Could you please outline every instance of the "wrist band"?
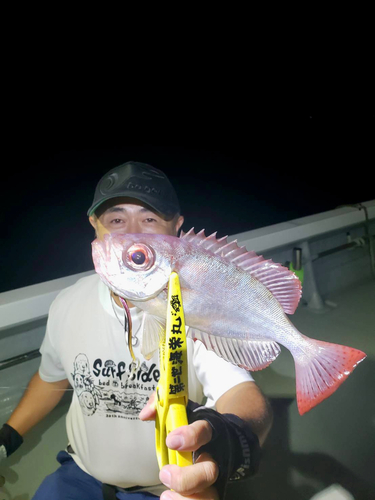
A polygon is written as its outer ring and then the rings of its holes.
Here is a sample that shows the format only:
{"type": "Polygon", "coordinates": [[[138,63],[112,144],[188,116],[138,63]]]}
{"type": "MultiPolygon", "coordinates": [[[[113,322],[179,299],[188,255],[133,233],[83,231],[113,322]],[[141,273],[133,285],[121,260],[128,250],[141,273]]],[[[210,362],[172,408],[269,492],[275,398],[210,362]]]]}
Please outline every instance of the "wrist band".
{"type": "Polygon", "coordinates": [[[255,474],[258,470],[261,456],[261,451],[257,435],[252,431],[250,425],[239,417],[232,414],[221,414],[211,409],[197,405],[189,400],[188,409],[188,419],[190,423],[199,420],[203,420],[208,421],[212,428],[213,432],[211,441],[194,453],[193,458],[195,459],[203,452],[209,453],[218,464],[219,468],[219,476],[215,485],[224,499],[227,483],[233,481],[243,480],[255,474]]]}
{"type": "Polygon", "coordinates": [[[0,431],[0,458],[6,458],[19,448],[23,442],[22,436],[13,428],[7,424],[4,424],[0,431]]]}

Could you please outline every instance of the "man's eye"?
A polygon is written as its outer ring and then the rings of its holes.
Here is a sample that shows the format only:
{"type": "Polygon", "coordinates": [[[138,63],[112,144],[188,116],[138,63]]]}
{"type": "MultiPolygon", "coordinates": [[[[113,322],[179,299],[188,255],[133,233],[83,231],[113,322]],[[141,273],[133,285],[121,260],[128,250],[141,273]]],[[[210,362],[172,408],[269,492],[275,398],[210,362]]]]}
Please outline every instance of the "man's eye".
{"type": "Polygon", "coordinates": [[[120,219],[113,219],[111,222],[111,223],[118,224],[124,222],[120,219]]]}
{"type": "Polygon", "coordinates": [[[145,221],[149,223],[152,222],[156,222],[156,219],[152,218],[146,218],[145,221]]]}

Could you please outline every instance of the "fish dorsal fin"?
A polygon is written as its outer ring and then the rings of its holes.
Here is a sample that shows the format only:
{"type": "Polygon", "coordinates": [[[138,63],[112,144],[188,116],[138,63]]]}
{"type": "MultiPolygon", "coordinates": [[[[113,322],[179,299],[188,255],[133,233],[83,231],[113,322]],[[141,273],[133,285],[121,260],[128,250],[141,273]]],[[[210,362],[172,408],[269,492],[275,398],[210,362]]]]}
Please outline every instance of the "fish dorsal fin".
{"type": "Polygon", "coordinates": [[[165,334],[165,320],[149,314],[145,312],[143,316],[141,328],[142,334],[142,339],[141,352],[145,359],[149,360],[155,353],[159,348],[160,342],[165,334]]]}
{"type": "Polygon", "coordinates": [[[200,340],[208,350],[215,352],[218,356],[240,367],[250,371],[254,371],[261,370],[265,368],[274,361],[281,351],[279,346],[275,341],[244,340],[228,337],[217,336],[194,329],[189,329],[188,336],[196,340],[200,340]]]}
{"type": "Polygon", "coordinates": [[[261,255],[257,255],[254,251],[247,251],[245,247],[239,247],[236,240],[228,243],[227,236],[219,239],[216,238],[216,232],[207,237],[202,229],[197,235],[192,227],[187,233],[181,234],[181,238],[206,250],[222,258],[226,261],[249,273],[263,284],[274,296],[279,302],[286,314],[293,314],[299,302],[301,295],[301,283],[297,276],[287,268],[269,259],[264,259],[261,255]]]}

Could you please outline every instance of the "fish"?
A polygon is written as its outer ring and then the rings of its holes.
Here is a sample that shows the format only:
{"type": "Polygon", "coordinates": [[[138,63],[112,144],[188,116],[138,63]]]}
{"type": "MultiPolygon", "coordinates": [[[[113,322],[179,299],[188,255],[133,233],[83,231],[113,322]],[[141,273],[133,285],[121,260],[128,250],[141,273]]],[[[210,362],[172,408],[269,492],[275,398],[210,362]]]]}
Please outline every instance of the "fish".
{"type": "Polygon", "coordinates": [[[112,233],[92,242],[92,253],[95,270],[106,285],[116,294],[145,312],[145,333],[142,344],[142,355],[147,358],[158,349],[167,310],[167,291],[170,274],[174,271],[179,275],[186,324],[189,328],[187,336],[200,341],[209,349],[228,362],[250,371],[262,370],[271,364],[281,352],[280,344],[288,349],[294,358],[296,379],[296,394],[298,411],[302,415],[333,394],[366,355],[363,351],[350,347],[310,338],[300,333],[287,316],[295,312],[302,294],[301,282],[293,272],[280,264],[239,246],[236,241],[228,242],[227,237],[217,238],[217,233],[206,236],[204,230],[197,232],[193,228],[186,233],[181,232],[181,237],[157,234],[128,234],[112,233]]]}

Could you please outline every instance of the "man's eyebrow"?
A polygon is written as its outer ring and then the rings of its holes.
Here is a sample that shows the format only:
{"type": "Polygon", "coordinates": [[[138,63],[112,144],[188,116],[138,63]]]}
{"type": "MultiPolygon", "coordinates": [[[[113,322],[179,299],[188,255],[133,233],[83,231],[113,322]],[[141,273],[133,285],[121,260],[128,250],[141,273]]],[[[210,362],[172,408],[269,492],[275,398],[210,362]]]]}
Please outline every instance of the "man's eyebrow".
{"type": "Polygon", "coordinates": [[[123,209],[125,208],[119,207],[113,206],[115,207],[111,207],[106,210],[106,213],[120,212],[124,212],[127,210],[123,209]]]}
{"type": "MultiPolygon", "coordinates": [[[[124,213],[126,212],[126,208],[117,206],[113,206],[115,207],[111,207],[106,210],[105,213],[113,213],[117,212],[124,213]]],[[[156,215],[151,209],[144,207],[140,207],[139,212],[144,213],[152,213],[156,215]]]]}

